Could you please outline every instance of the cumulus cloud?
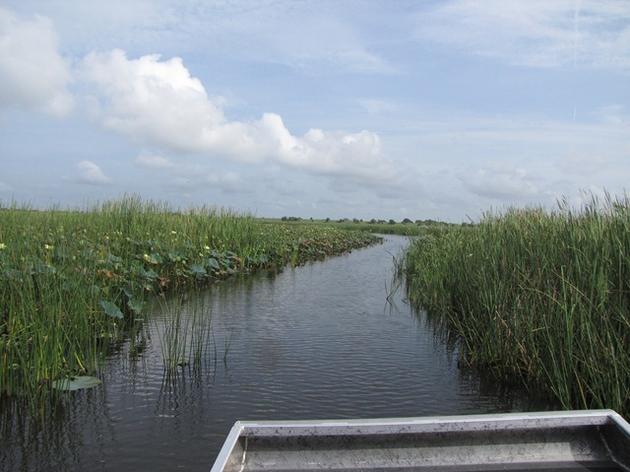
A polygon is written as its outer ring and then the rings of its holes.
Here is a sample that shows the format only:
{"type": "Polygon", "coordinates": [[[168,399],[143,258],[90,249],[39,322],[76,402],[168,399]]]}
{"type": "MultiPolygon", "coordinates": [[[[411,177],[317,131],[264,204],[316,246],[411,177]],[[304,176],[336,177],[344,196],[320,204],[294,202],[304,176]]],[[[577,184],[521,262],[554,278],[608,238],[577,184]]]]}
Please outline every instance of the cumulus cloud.
{"type": "Polygon", "coordinates": [[[454,0],[440,3],[436,9],[424,11],[418,16],[417,36],[421,39],[429,39],[480,55],[498,58],[513,64],[540,67],[578,66],[616,68],[630,71],[630,10],[625,0],[598,0],[586,1],[564,0],[489,0],[482,2],[471,0],[454,0]]]}
{"type": "Polygon", "coordinates": [[[58,116],[66,115],[73,107],[73,99],[67,88],[71,78],[69,66],[59,53],[57,47],[57,38],[51,22],[46,18],[37,15],[31,19],[21,19],[9,11],[0,7],[0,107],[20,107],[39,110],[58,116]]]}
{"type": "Polygon", "coordinates": [[[382,156],[379,136],[369,131],[349,133],[311,129],[302,136],[295,136],[288,130],[280,116],[274,113],[265,113],[259,120],[245,121],[229,120],[224,113],[222,101],[209,97],[202,83],[190,73],[179,57],[163,60],[157,55],[148,55],[130,60],[122,49],[105,53],[91,53],[84,59],[81,69],[81,78],[92,85],[93,97],[98,103],[99,119],[105,127],[126,135],[146,146],[163,149],[172,153],[188,153],[225,157],[244,162],[259,162],[270,161],[316,173],[335,175],[345,175],[378,180],[392,177],[391,164],[382,156]]]}
{"type": "Polygon", "coordinates": [[[91,161],[87,160],[83,160],[78,163],[77,167],[79,171],[79,175],[77,181],[81,183],[93,185],[102,185],[110,183],[111,181],[103,172],[98,165],[91,161]]]}

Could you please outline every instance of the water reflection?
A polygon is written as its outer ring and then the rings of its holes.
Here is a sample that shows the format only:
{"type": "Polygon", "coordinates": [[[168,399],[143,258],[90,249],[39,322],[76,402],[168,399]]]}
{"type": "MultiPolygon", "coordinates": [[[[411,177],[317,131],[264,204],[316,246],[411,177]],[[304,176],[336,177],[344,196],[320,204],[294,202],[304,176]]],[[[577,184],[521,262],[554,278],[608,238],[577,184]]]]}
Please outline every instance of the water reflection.
{"type": "Polygon", "coordinates": [[[392,286],[392,258],[408,243],[405,237],[387,237],[383,245],[275,274],[260,274],[225,282],[203,292],[156,301],[151,313],[114,352],[102,371],[103,385],[96,389],[67,395],[52,415],[45,414],[46,421],[37,422],[15,403],[2,404],[0,462],[1,470],[177,470],[207,470],[235,419],[288,419],[384,417],[492,412],[531,408],[523,392],[501,391],[491,382],[483,383],[474,373],[457,368],[457,347],[442,334],[435,336],[435,327],[423,313],[414,313],[404,299],[404,291],[392,286]],[[175,334],[187,340],[176,349],[168,348],[175,334]]]}

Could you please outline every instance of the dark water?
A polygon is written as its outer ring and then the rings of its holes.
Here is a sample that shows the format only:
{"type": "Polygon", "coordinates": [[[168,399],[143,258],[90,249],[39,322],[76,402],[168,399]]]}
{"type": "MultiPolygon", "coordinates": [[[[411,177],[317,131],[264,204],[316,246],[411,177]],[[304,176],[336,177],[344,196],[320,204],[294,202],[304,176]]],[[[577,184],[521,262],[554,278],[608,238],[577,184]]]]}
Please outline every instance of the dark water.
{"type": "Polygon", "coordinates": [[[263,274],[219,284],[198,298],[191,298],[187,312],[205,302],[205,316],[212,316],[212,335],[199,367],[183,366],[173,375],[165,377],[161,344],[173,310],[157,311],[149,316],[144,330],[145,349],[136,355],[127,343],[111,356],[102,372],[103,385],[93,390],[68,394],[63,407],[42,426],[34,427],[19,410],[1,416],[5,423],[0,452],[0,470],[10,470],[205,471],[210,467],[231,425],[238,419],[363,418],[494,412],[528,408],[525,398],[503,393],[456,368],[456,354],[437,338],[422,313],[415,313],[404,301],[404,289],[391,294],[392,259],[407,243],[406,238],[389,236],[383,244],[274,275],[263,274]]]}

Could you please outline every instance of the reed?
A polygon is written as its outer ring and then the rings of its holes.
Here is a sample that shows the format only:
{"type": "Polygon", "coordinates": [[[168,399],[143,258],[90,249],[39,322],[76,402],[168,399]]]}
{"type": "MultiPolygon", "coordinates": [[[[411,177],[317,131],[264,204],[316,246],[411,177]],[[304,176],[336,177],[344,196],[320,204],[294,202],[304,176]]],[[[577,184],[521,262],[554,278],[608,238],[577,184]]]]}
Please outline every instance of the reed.
{"type": "Polygon", "coordinates": [[[478,225],[470,227],[448,227],[426,234],[413,243],[406,255],[404,271],[410,298],[414,303],[425,308],[459,337],[462,348],[462,360],[491,372],[503,380],[525,384],[534,392],[554,396],[563,408],[612,408],[630,414],[630,202],[627,197],[595,200],[575,211],[563,202],[555,212],[537,208],[486,214],[478,225]]]}
{"type": "Polygon", "coordinates": [[[205,303],[205,298],[196,292],[190,300],[183,294],[178,294],[163,303],[160,309],[161,317],[155,320],[155,330],[159,339],[164,368],[166,375],[170,375],[179,368],[187,367],[196,370],[201,368],[203,360],[207,358],[207,354],[212,341],[212,315],[210,306],[205,303]]]}
{"type": "Polygon", "coordinates": [[[14,204],[0,207],[0,395],[27,395],[50,394],[52,380],[94,372],[109,347],[127,333],[146,302],[157,294],[167,291],[177,292],[209,284],[232,275],[283,266],[288,263],[300,264],[374,243],[379,239],[367,234],[300,225],[267,224],[250,216],[208,207],[180,210],[132,196],[81,210],[65,211],[58,209],[39,211],[14,204]]]}

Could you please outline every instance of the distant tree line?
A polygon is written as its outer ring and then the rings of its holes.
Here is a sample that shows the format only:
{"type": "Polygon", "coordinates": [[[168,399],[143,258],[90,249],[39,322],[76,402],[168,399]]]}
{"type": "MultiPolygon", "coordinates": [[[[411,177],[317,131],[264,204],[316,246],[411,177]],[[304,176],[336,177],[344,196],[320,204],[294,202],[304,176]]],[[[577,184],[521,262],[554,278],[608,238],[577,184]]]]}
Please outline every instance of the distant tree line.
{"type": "MultiPolygon", "coordinates": [[[[408,218],[404,218],[399,222],[393,219],[385,220],[387,219],[374,219],[366,220],[354,218],[353,219],[345,218],[341,218],[334,220],[328,217],[323,220],[325,222],[329,222],[333,221],[339,223],[363,223],[375,225],[380,224],[390,224],[388,225],[403,224],[408,225],[413,224],[425,226],[449,224],[438,220],[428,219],[416,219],[415,221],[408,218]]],[[[293,216],[282,216],[281,221],[295,222],[298,221],[304,221],[304,218],[293,216]]],[[[473,223],[461,223],[462,226],[473,226],[473,223]]],[[[308,221],[314,221],[314,218],[309,218],[308,221]]]]}

